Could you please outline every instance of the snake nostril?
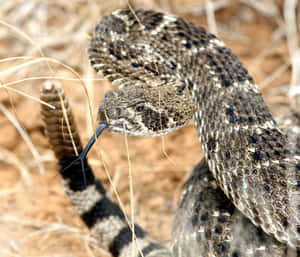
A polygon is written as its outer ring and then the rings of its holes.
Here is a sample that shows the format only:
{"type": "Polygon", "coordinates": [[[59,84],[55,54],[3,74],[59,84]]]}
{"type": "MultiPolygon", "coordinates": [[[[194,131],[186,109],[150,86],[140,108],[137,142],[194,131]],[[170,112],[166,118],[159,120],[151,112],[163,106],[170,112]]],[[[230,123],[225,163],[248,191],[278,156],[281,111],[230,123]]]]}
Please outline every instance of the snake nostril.
{"type": "Polygon", "coordinates": [[[104,122],[108,122],[107,117],[107,115],[106,115],[104,110],[100,109],[99,108],[98,117],[98,122],[100,123],[104,122]]]}

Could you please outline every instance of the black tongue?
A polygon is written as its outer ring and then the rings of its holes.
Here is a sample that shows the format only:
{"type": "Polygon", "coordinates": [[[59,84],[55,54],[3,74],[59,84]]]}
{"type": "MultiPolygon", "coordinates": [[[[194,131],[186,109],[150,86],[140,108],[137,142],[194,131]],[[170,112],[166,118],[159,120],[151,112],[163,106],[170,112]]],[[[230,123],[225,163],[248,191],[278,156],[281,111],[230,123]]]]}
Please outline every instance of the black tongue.
{"type": "Polygon", "coordinates": [[[84,149],[80,154],[77,159],[82,159],[86,158],[86,156],[98,137],[100,136],[104,129],[108,127],[108,124],[106,122],[102,122],[97,129],[95,135],[94,133],[88,142],[84,149]]]}
{"type": "MultiPolygon", "coordinates": [[[[92,136],[83,150],[77,158],[69,163],[69,165],[65,166],[61,171],[62,174],[68,170],[74,167],[79,163],[81,164],[82,170],[83,172],[85,169],[85,167],[86,157],[89,151],[95,142],[98,137],[100,136],[104,129],[108,127],[108,123],[104,122],[102,122],[97,129],[95,134],[92,136]]],[[[63,165],[63,163],[60,164],[63,165]]]]}

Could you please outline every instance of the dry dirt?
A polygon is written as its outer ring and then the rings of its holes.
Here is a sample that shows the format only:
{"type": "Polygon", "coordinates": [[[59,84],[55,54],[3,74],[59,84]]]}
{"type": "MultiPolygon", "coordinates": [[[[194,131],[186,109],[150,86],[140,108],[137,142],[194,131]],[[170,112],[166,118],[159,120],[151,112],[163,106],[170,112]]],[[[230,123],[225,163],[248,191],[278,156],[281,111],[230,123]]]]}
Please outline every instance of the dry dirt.
{"type": "MultiPolygon", "coordinates": [[[[107,256],[89,236],[88,231],[68,201],[63,190],[55,159],[43,134],[43,129],[39,111],[40,106],[38,102],[7,89],[1,87],[0,92],[0,233],[0,256],[107,256]],[[15,119],[27,134],[39,156],[35,159],[30,147],[10,120],[10,115],[15,119]],[[45,170],[44,174],[38,166],[38,162],[43,163],[45,170]]],[[[92,133],[85,91],[79,82],[65,79],[77,79],[67,68],[50,60],[28,63],[36,59],[8,60],[4,58],[27,56],[41,57],[40,48],[44,56],[50,57],[71,67],[79,73],[82,78],[98,78],[89,66],[87,55],[88,36],[99,19],[113,10],[127,5],[127,1],[116,0],[104,1],[36,1],[9,0],[0,2],[0,81],[4,84],[32,77],[48,76],[62,84],[73,107],[73,111],[84,143],[92,133]],[[25,64],[11,72],[7,70],[25,64]]],[[[283,1],[259,1],[263,6],[250,6],[254,1],[239,1],[214,1],[226,4],[215,11],[215,18],[219,36],[225,41],[240,58],[261,87],[263,94],[273,113],[279,115],[287,112],[292,99],[287,97],[291,76],[291,62],[284,29],[283,1]]],[[[201,147],[192,123],[185,128],[164,137],[164,144],[168,159],[163,152],[162,138],[139,138],[129,137],[129,151],[133,175],[135,214],[137,222],[145,228],[154,238],[168,246],[172,224],[172,220],[180,193],[190,170],[202,158],[201,147]]],[[[111,175],[128,213],[130,205],[127,153],[123,136],[104,133],[99,143],[89,155],[89,159],[97,175],[103,182],[108,190],[112,191],[97,152],[102,150],[111,175]]],[[[190,0],[179,0],[143,1],[130,1],[133,7],[151,8],[177,14],[210,29],[208,22],[204,1],[190,0]]],[[[109,82],[85,80],[91,101],[94,121],[96,115],[98,103],[110,86],[109,82]]],[[[20,82],[10,86],[34,97],[39,97],[39,89],[46,79],[34,79],[20,82]]]]}

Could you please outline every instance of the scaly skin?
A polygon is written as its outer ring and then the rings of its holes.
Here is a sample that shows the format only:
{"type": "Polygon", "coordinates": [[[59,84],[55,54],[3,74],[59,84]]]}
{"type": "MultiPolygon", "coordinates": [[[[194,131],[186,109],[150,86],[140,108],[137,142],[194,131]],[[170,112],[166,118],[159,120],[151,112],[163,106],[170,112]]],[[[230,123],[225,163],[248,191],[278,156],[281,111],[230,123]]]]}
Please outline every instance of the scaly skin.
{"type": "MultiPolygon", "coordinates": [[[[103,18],[96,28],[90,43],[89,54],[93,67],[122,89],[144,86],[157,87],[157,81],[165,81],[168,86],[174,81],[174,88],[178,85],[175,81],[184,81],[185,88],[169,96],[170,101],[182,95],[183,91],[188,90],[188,98],[196,107],[194,118],[195,124],[209,168],[221,189],[237,208],[256,225],[280,241],[295,249],[300,247],[300,198],[300,154],[278,127],[267,107],[257,86],[239,60],[223,42],[205,31],[205,29],[183,19],[174,16],[152,11],[137,10],[134,15],[130,10],[121,10],[103,18]]],[[[159,124],[156,130],[158,134],[167,133],[165,123],[173,124],[177,112],[167,111],[157,112],[155,107],[161,100],[157,98],[146,105],[155,115],[154,123],[159,124]]],[[[108,113],[113,112],[103,105],[99,115],[100,119],[104,117],[109,124],[125,123],[128,134],[137,134],[133,127],[135,121],[133,113],[137,108],[128,103],[129,118],[101,115],[101,112],[108,113]]],[[[141,127],[146,136],[151,129],[145,121],[141,127]]],[[[126,101],[126,95],[117,100],[113,97],[104,101],[126,101]]],[[[185,110],[187,104],[182,104],[181,109],[185,110]]],[[[132,98],[137,90],[132,90],[132,98]]],[[[186,116],[180,119],[190,119],[186,116]]]]}

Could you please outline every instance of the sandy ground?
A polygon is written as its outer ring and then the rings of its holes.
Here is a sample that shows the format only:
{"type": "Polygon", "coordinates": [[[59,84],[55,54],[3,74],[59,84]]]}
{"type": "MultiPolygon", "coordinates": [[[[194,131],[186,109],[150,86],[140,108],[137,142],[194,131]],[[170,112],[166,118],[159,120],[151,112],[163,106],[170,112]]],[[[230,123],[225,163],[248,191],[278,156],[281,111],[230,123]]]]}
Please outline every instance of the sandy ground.
{"type": "MultiPolygon", "coordinates": [[[[0,5],[0,83],[10,88],[0,88],[0,256],[107,256],[89,235],[88,231],[68,201],[63,190],[55,159],[43,134],[43,128],[39,110],[39,102],[11,90],[18,90],[33,97],[39,98],[39,87],[49,78],[62,84],[70,100],[83,142],[86,142],[92,133],[92,126],[85,92],[75,76],[67,67],[71,68],[77,72],[87,86],[93,113],[93,122],[97,112],[97,107],[105,92],[111,88],[109,82],[91,78],[101,79],[92,71],[87,58],[87,50],[88,36],[99,19],[113,10],[127,6],[127,1],[118,0],[102,1],[49,1],[1,0],[0,5]],[[44,56],[51,58],[47,61],[38,58],[44,56]]],[[[172,13],[185,17],[213,31],[217,30],[219,37],[223,39],[241,59],[262,90],[263,94],[273,113],[277,116],[289,112],[289,105],[294,99],[288,96],[292,76],[291,51],[295,63],[298,43],[296,34],[292,30],[291,21],[284,17],[291,17],[297,10],[299,19],[299,10],[284,6],[283,1],[264,0],[254,5],[254,1],[214,1],[217,8],[210,13],[204,1],[190,0],[177,0],[145,1],[131,1],[132,7],[150,8],[172,13]]],[[[163,244],[168,245],[171,232],[172,220],[180,193],[190,170],[202,157],[201,149],[193,123],[182,129],[163,138],[139,138],[129,137],[129,152],[133,174],[135,216],[138,223],[148,230],[151,235],[163,244]]],[[[99,150],[103,151],[104,158],[119,194],[129,213],[130,203],[127,153],[123,136],[104,133],[98,145],[89,155],[89,159],[97,175],[103,182],[108,190],[112,191],[99,156],[99,150]]]]}

